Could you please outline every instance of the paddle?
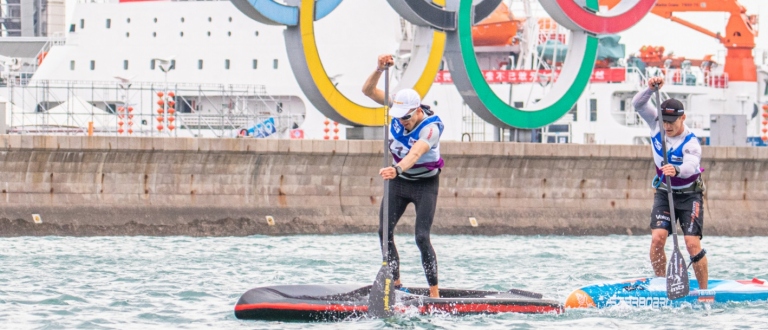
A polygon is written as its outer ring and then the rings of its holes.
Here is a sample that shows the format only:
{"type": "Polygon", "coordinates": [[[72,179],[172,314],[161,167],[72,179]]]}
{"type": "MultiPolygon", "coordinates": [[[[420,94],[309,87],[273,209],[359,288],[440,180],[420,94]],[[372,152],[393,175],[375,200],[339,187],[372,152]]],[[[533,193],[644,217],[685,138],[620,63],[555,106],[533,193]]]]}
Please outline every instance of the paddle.
{"type": "MultiPolygon", "coordinates": [[[[371,288],[369,296],[368,311],[369,315],[380,318],[389,317],[393,315],[392,307],[395,299],[394,284],[392,270],[388,262],[388,234],[389,210],[388,206],[389,184],[389,180],[384,180],[382,207],[382,227],[383,236],[382,241],[383,261],[380,269],[371,288]]],[[[389,122],[388,110],[389,106],[389,67],[387,66],[384,71],[385,75],[385,118],[384,132],[383,167],[387,167],[391,165],[389,162],[389,122]]]]}
{"type": "MultiPolygon", "coordinates": [[[[670,177],[665,175],[670,213],[670,222],[672,227],[674,248],[666,270],[666,279],[667,295],[668,299],[673,300],[687,296],[689,292],[689,282],[686,264],[684,259],[681,254],[679,249],[677,235],[677,224],[674,207],[673,194],[671,190],[671,181],[670,177]]],[[[665,137],[665,131],[663,125],[663,120],[658,85],[656,85],[655,95],[658,113],[657,121],[660,132],[663,155],[662,167],[667,163],[667,151],[665,137]]]]}

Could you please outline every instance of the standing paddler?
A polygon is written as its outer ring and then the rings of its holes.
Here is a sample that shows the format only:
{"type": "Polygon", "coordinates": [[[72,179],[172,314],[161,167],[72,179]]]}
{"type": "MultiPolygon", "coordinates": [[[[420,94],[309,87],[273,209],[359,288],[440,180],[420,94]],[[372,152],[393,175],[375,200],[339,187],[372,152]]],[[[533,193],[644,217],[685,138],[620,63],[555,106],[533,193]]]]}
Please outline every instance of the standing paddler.
{"type": "Polygon", "coordinates": [[[657,174],[653,184],[656,189],[650,224],[652,231],[652,239],[650,251],[650,259],[656,276],[662,277],[666,276],[665,266],[667,261],[664,247],[672,225],[671,221],[679,221],[684,234],[686,248],[690,255],[693,268],[700,289],[706,289],[708,282],[708,269],[706,251],[700,247],[703,234],[703,198],[704,185],[700,176],[701,147],[697,138],[684,123],[686,117],[683,105],[679,100],[671,98],[661,103],[662,119],[668,148],[666,161],[664,161],[657,111],[649,102],[652,95],[665,84],[663,77],[653,77],[648,80],[648,88],[638,93],[633,99],[633,105],[640,116],[647,122],[651,129],[653,157],[657,174]],[[664,176],[670,177],[676,219],[670,221],[670,212],[667,194],[670,188],[666,186],[664,176]]]}
{"type": "MultiPolygon", "coordinates": [[[[389,150],[394,158],[392,166],[380,169],[379,173],[384,180],[390,180],[388,203],[389,214],[386,218],[380,209],[380,220],[379,235],[382,246],[384,221],[388,221],[388,253],[387,260],[393,271],[394,287],[401,288],[399,269],[399,256],[395,247],[393,233],[396,225],[409,203],[413,203],[416,211],[415,232],[415,241],[421,253],[422,266],[425,272],[431,297],[439,297],[438,282],[438,270],[435,252],[431,244],[430,233],[436,207],[439,183],[439,175],[444,163],[440,155],[439,142],[444,126],[440,119],[426,105],[422,105],[419,94],[414,89],[403,89],[392,95],[389,116],[393,117],[390,126],[389,150]]],[[[379,55],[376,71],[371,74],[363,86],[363,93],[380,104],[385,104],[385,92],[375,86],[386,68],[393,65],[392,55],[379,55]]]]}

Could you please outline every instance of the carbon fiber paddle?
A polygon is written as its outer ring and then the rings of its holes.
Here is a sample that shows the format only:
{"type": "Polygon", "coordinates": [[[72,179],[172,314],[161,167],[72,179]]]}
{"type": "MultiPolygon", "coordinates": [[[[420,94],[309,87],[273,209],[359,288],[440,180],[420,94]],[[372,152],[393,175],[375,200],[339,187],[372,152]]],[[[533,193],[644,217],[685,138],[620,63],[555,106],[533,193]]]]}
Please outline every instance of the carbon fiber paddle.
{"type": "MultiPolygon", "coordinates": [[[[388,206],[389,184],[389,180],[384,180],[382,207],[382,217],[383,235],[382,242],[383,260],[381,268],[377,274],[369,295],[368,312],[370,316],[381,318],[389,317],[393,315],[393,308],[395,297],[393,275],[392,269],[388,263],[388,234],[389,210],[388,206]]],[[[389,118],[388,114],[389,104],[389,67],[387,66],[384,71],[385,75],[385,113],[383,163],[384,168],[390,166],[389,159],[389,118]]]]}
{"type": "MultiPolygon", "coordinates": [[[[667,186],[669,208],[670,210],[670,221],[672,228],[674,246],[672,255],[667,266],[666,275],[666,279],[667,295],[668,299],[673,300],[687,296],[689,292],[689,282],[686,263],[680,252],[677,236],[677,220],[676,220],[671,181],[670,177],[665,175],[665,182],[667,186]]],[[[657,84],[655,93],[658,116],[657,121],[660,132],[663,155],[662,167],[667,163],[667,152],[661,105],[658,85],[657,84]]]]}

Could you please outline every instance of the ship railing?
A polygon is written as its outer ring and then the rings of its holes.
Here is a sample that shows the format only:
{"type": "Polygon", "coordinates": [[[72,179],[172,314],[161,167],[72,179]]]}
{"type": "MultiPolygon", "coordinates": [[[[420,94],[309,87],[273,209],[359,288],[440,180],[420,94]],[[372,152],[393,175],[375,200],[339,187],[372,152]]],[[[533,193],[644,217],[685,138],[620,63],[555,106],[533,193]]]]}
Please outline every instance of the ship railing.
{"type": "Polygon", "coordinates": [[[636,87],[638,87],[638,90],[642,89],[645,85],[647,81],[647,77],[646,73],[640,70],[636,67],[626,67],[626,81],[628,81],[635,84],[636,87]]]}
{"type": "MultiPolygon", "coordinates": [[[[241,91],[248,92],[259,95],[266,95],[266,85],[240,84],[201,83],[179,82],[170,81],[166,83],[158,82],[151,82],[131,81],[131,89],[136,90],[156,88],[167,85],[180,90],[185,90],[192,89],[196,90],[199,88],[207,91],[211,90],[216,91],[224,90],[241,91]]],[[[38,85],[45,85],[53,87],[82,88],[88,89],[95,88],[118,88],[118,81],[82,80],[34,80],[30,82],[31,86],[38,85]]]]}
{"type": "Polygon", "coordinates": [[[628,68],[628,77],[639,77],[638,83],[638,87],[643,88],[645,87],[649,78],[659,76],[664,77],[666,86],[693,86],[708,87],[722,89],[728,88],[729,84],[729,78],[727,73],[716,73],[709,71],[705,71],[698,67],[692,67],[688,69],[651,67],[647,68],[644,73],[640,72],[636,67],[628,68]],[[629,74],[630,69],[637,73],[635,74],[629,74]]]}

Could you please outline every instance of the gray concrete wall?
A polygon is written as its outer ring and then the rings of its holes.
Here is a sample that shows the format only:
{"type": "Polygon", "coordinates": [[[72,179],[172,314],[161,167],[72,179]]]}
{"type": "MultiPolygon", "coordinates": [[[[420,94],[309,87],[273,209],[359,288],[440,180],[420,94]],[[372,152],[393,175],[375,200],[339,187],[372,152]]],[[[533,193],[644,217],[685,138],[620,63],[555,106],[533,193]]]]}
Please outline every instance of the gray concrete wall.
{"type": "MultiPolygon", "coordinates": [[[[320,234],[376,232],[382,184],[377,174],[382,162],[382,144],[378,141],[338,141],[34,136],[0,135],[0,236],[37,235],[185,235],[320,234]],[[32,214],[39,214],[43,223],[34,223],[32,214]],[[268,225],[266,216],[274,217],[275,225],[268,225]]],[[[432,232],[448,234],[557,234],[574,235],[647,234],[653,195],[649,182],[653,176],[650,146],[562,145],[444,142],[440,146],[447,165],[440,177],[440,195],[432,232]],[[471,227],[469,217],[475,217],[479,226],[471,227]]],[[[768,148],[704,147],[704,178],[709,189],[705,195],[705,235],[768,235],[768,148]]],[[[414,215],[411,206],[397,227],[398,232],[413,232],[414,215]]]]}

